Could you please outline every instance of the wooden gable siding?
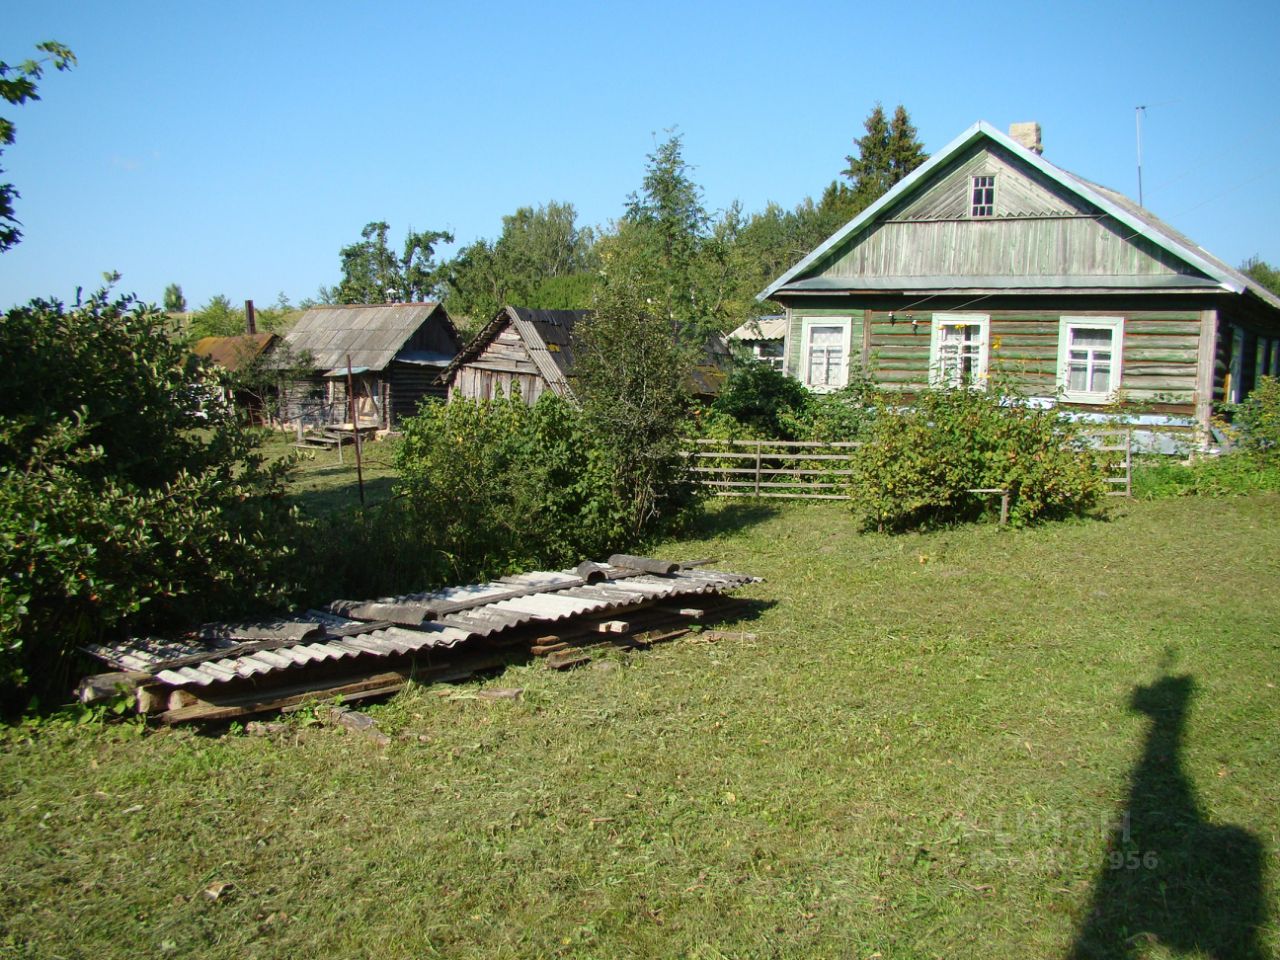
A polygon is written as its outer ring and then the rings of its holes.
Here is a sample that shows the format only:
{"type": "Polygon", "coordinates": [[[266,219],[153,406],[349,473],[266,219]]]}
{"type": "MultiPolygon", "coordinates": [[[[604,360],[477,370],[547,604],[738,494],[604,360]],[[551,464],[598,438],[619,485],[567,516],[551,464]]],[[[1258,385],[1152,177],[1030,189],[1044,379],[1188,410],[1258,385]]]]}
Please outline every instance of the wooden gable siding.
{"type": "Polygon", "coordinates": [[[532,404],[548,387],[518,333],[508,324],[476,358],[460,367],[449,392],[450,399],[457,397],[472,399],[491,399],[499,393],[509,396],[513,389],[517,389],[526,402],[532,404]]]}
{"type": "Polygon", "coordinates": [[[440,309],[432,313],[428,321],[422,324],[405,343],[400,352],[421,351],[453,355],[459,350],[460,344],[447,324],[437,319],[445,317],[444,310],[440,309]]]}
{"type": "Polygon", "coordinates": [[[973,278],[1041,278],[1201,276],[1177,257],[1081,201],[1033,171],[1019,168],[992,146],[962,160],[956,169],[900,209],[886,211],[876,223],[835,250],[804,277],[843,279],[898,277],[956,278],[955,287],[974,287],[973,278]],[[968,176],[986,170],[997,171],[996,217],[974,219],[969,216],[968,176]]]}
{"type": "Polygon", "coordinates": [[[1129,237],[1123,227],[1107,218],[1057,218],[999,219],[883,222],[818,275],[841,279],[892,277],[958,278],[954,286],[975,286],[971,278],[998,277],[1034,278],[1197,275],[1145,239],[1129,237]]]}
{"type": "Polygon", "coordinates": [[[887,217],[891,220],[924,220],[969,219],[972,176],[996,175],[995,217],[1065,217],[1092,213],[1077,198],[1071,197],[1056,184],[1036,172],[1019,169],[1004,151],[993,146],[975,145],[963,156],[959,157],[949,171],[942,173],[934,186],[887,217]]]}
{"type": "MultiPolygon", "coordinates": [[[[1192,414],[1194,410],[1201,314],[1198,310],[1143,311],[1054,309],[1041,311],[1014,309],[986,310],[973,306],[963,311],[989,316],[989,374],[994,379],[1006,378],[1014,388],[1029,395],[1051,397],[1056,393],[1060,321],[1062,317],[1124,316],[1122,390],[1125,400],[1159,405],[1162,412],[1192,414]]],[[[908,316],[897,312],[891,321],[888,309],[868,312],[868,373],[871,379],[889,389],[913,391],[928,385],[932,311],[914,311],[908,316]]]]}

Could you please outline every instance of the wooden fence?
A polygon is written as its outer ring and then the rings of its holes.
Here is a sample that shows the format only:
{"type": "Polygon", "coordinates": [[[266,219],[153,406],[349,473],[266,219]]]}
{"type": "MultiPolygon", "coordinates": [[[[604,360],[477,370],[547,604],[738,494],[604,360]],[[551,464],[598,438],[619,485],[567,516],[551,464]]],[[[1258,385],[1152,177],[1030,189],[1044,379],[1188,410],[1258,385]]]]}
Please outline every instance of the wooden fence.
{"type": "MultiPolygon", "coordinates": [[[[845,490],[851,474],[850,460],[859,442],[830,443],[806,441],[693,439],[687,453],[693,461],[692,471],[718,496],[826,500],[850,500],[850,496],[845,490]]],[[[1083,436],[1092,439],[1095,450],[1104,454],[1107,471],[1105,481],[1112,496],[1130,496],[1132,488],[1132,438],[1129,429],[1089,430],[1083,436]]],[[[981,490],[974,493],[1004,493],[996,490],[981,490]]]]}

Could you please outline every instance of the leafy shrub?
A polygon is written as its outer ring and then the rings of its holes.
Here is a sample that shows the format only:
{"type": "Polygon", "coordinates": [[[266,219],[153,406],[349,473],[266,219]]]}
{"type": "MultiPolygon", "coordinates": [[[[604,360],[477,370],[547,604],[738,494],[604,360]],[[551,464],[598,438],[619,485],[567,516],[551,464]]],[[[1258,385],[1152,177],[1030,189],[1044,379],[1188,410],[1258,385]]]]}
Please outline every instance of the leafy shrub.
{"type": "Polygon", "coordinates": [[[855,512],[863,526],[881,529],[901,529],[974,518],[989,508],[992,498],[969,490],[1001,488],[1010,492],[1010,522],[1016,524],[1082,513],[1098,504],[1105,491],[1097,455],[1080,440],[1077,427],[1056,411],[1032,408],[981,390],[928,390],[917,395],[910,408],[894,407],[883,397],[877,398],[863,440],[853,457],[851,488],[855,512]]]}
{"type": "Polygon", "coordinates": [[[1234,408],[1233,425],[1239,436],[1239,445],[1242,450],[1253,455],[1271,459],[1280,458],[1280,380],[1264,376],[1259,379],[1256,387],[1243,402],[1234,408]]]}
{"type": "Polygon", "coordinates": [[[794,434],[798,425],[804,423],[804,412],[811,403],[813,395],[796,379],[755,360],[745,360],[734,368],[711,408],[718,414],[730,417],[763,438],[789,440],[801,439],[794,434]]]}
{"type": "Polygon", "coordinates": [[[579,408],[547,392],[530,408],[517,396],[477,402],[456,400],[448,404],[424,404],[417,416],[403,423],[404,436],[395,459],[402,476],[397,491],[403,495],[413,531],[420,531],[424,547],[445,579],[464,580],[543,565],[568,565],[632,545],[638,537],[679,516],[679,503],[637,495],[621,483],[611,447],[590,430],[590,422],[579,408]],[[656,510],[642,520],[637,510],[656,510]]]}
{"type": "Polygon", "coordinates": [[[254,436],[239,426],[221,405],[208,402],[217,387],[203,368],[166,336],[165,315],[125,297],[113,300],[105,290],[69,308],[58,302],[40,301],[10,310],[0,325],[0,424],[0,687],[10,694],[55,688],[65,680],[75,648],[118,629],[185,624],[242,602],[281,602],[291,588],[285,569],[291,518],[280,497],[287,465],[267,465],[256,451],[254,436]]]}
{"type": "Polygon", "coordinates": [[[1159,499],[1178,496],[1198,496],[1217,497],[1241,495],[1262,492],[1280,492],[1280,466],[1264,458],[1239,452],[1218,456],[1200,457],[1186,463],[1167,457],[1153,458],[1135,465],[1133,473],[1133,496],[1144,499],[1159,499]]]}

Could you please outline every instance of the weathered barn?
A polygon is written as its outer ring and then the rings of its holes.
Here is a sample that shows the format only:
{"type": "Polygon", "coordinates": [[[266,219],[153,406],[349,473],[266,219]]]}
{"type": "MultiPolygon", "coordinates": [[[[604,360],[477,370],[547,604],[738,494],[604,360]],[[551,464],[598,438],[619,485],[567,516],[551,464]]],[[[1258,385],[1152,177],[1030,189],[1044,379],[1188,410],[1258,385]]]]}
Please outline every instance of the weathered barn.
{"type": "Polygon", "coordinates": [[[327,306],[309,308],[283,338],[293,363],[304,357],[312,375],[288,385],[280,416],[284,422],[317,425],[350,421],[347,390],[348,363],[351,367],[358,423],[387,430],[414,413],[420,400],[431,397],[443,398],[444,392],[436,380],[461,348],[461,340],[451,319],[439,303],[408,303],[404,304],[327,306]]]}
{"type": "Polygon", "coordinates": [[[562,397],[572,395],[568,380],[572,365],[571,337],[575,324],[587,311],[543,310],[507,306],[503,308],[454,359],[441,376],[441,382],[447,386],[448,398],[491,399],[500,393],[509,396],[515,389],[531,405],[547,389],[562,397]]]}
{"type": "Polygon", "coordinates": [[[731,343],[740,343],[752,358],[767,365],[776,370],[783,371],[787,319],[785,315],[767,316],[749,320],[727,335],[731,343]]]}
{"type": "Polygon", "coordinates": [[[883,387],[910,392],[925,386],[997,379],[1044,403],[1059,403],[1090,412],[1119,408],[1208,431],[1214,401],[1242,399],[1260,375],[1280,373],[1280,299],[1127,198],[1069,173],[1041,157],[1039,124],[1015,124],[1009,136],[979,121],[759,294],[786,307],[785,370],[817,391],[839,388],[858,367],[883,387]]]}
{"type": "MultiPolygon", "coordinates": [[[[440,378],[446,384],[449,398],[491,399],[500,393],[509,396],[515,389],[529,405],[548,389],[561,397],[572,396],[573,357],[572,342],[575,324],[590,312],[582,310],[546,310],[507,306],[503,308],[457,356],[440,378]]],[[[708,341],[706,359],[693,370],[689,387],[694,395],[708,397],[718,393],[728,370],[731,357],[723,337],[715,336],[708,341]]]]}

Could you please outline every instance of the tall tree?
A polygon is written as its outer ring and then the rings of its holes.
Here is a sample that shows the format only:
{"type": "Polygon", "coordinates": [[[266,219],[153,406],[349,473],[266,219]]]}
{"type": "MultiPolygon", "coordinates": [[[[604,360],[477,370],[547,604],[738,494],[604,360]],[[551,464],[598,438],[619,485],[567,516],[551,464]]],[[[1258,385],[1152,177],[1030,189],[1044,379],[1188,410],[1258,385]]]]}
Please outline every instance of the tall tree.
{"type": "Polygon", "coordinates": [[[445,267],[449,313],[480,323],[492,316],[504,303],[543,308],[579,308],[589,306],[591,291],[590,269],[594,263],[594,231],[576,225],[576,211],[572,204],[552,202],[540,207],[520,207],[514,214],[503,217],[503,231],[496,241],[479,240],[461,249],[445,267]]]}
{"type": "Polygon", "coordinates": [[[165,288],[163,299],[164,310],[168,313],[182,313],[186,311],[187,305],[181,286],[175,282],[165,288]]]}
{"type": "Polygon", "coordinates": [[[389,225],[380,221],[368,223],[361,233],[362,240],[343,248],[340,252],[343,277],[333,294],[335,302],[353,304],[361,303],[414,302],[431,299],[441,285],[441,269],[434,259],[435,246],[441,242],[453,243],[453,235],[443,231],[408,232],[400,256],[390,249],[387,238],[389,225]]]}
{"type": "Polygon", "coordinates": [[[703,302],[695,280],[696,263],[712,221],[704,206],[702,189],[692,179],[692,169],[683,158],[682,135],[673,132],[649,156],[641,193],[629,196],[620,232],[629,243],[636,276],[647,289],[647,298],[671,317],[681,322],[701,322],[704,318],[703,302]]]}
{"type": "Polygon", "coordinates": [[[1246,260],[1241,266],[1241,271],[1273,293],[1280,295],[1280,270],[1255,255],[1246,260]]]}
{"type": "MultiPolygon", "coordinates": [[[[0,97],[9,104],[21,105],[30,100],[39,100],[36,81],[40,79],[46,66],[51,64],[57,71],[66,71],[77,62],[75,56],[68,47],[55,41],[48,41],[37,44],[37,49],[48,55],[38,60],[27,60],[13,66],[0,60],[0,97]]],[[[0,252],[7,251],[19,242],[22,236],[12,202],[20,195],[12,183],[0,183],[0,252]]],[[[15,141],[15,127],[11,120],[0,116],[0,153],[15,141]]]]}
{"type": "Polygon", "coordinates": [[[902,105],[897,106],[892,121],[887,121],[882,105],[878,102],[864,122],[865,134],[854,141],[858,154],[845,157],[848,165],[841,175],[851,182],[853,215],[870,205],[927,159],[907,112],[902,105]]]}

